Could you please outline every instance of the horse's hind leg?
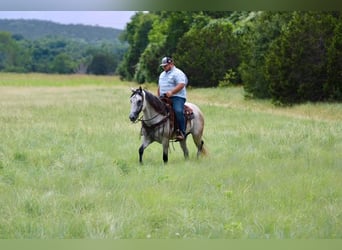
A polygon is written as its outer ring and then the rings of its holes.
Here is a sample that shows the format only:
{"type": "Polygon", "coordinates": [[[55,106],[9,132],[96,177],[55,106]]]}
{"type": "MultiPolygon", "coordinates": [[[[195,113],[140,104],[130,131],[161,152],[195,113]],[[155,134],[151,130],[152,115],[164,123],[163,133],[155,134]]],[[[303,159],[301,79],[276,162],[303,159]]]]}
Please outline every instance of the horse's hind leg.
{"type": "Polygon", "coordinates": [[[204,141],[202,139],[202,135],[193,135],[193,140],[197,148],[197,159],[203,152],[204,154],[204,141]]]}
{"type": "Polygon", "coordinates": [[[204,143],[204,142],[201,138],[201,142],[199,146],[198,145],[197,159],[201,154],[205,154],[204,143]]]}

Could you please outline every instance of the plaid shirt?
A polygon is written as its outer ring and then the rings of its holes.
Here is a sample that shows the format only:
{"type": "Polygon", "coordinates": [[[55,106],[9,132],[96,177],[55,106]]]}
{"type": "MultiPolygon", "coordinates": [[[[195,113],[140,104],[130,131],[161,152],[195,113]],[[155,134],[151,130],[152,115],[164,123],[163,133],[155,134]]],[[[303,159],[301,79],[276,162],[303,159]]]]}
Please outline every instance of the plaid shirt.
{"type": "MultiPolygon", "coordinates": [[[[180,83],[185,83],[183,84],[187,85],[188,81],[187,77],[183,71],[179,69],[175,66],[173,66],[168,72],[164,71],[160,74],[159,79],[158,86],[159,84],[160,94],[161,96],[167,92],[172,90],[174,87],[180,83]]],[[[181,97],[186,99],[186,87],[183,88],[183,89],[174,95],[175,96],[181,97]]]]}

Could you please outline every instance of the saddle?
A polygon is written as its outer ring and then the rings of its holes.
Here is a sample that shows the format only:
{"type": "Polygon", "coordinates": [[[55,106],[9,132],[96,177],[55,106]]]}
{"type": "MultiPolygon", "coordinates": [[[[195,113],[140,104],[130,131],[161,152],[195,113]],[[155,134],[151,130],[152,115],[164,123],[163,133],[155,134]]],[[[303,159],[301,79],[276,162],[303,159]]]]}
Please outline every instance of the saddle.
{"type": "MultiPolygon", "coordinates": [[[[174,132],[175,132],[179,129],[177,124],[174,110],[172,104],[172,99],[164,96],[163,96],[159,99],[164,103],[165,103],[169,112],[170,126],[171,126],[170,130],[174,132]]],[[[188,121],[194,119],[194,115],[193,111],[189,106],[185,104],[184,107],[184,111],[183,111],[185,119],[186,125],[187,127],[188,121]]]]}

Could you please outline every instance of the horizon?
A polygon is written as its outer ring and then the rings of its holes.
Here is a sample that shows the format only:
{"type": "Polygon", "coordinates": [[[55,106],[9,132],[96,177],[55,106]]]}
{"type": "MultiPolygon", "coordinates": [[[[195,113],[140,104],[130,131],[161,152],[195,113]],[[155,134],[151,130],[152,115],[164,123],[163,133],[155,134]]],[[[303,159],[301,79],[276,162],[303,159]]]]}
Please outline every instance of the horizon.
{"type": "Polygon", "coordinates": [[[64,25],[83,25],[109,28],[120,29],[122,30],[126,28],[126,24],[130,22],[131,18],[137,11],[44,11],[46,12],[38,11],[0,11],[0,20],[31,20],[48,21],[64,25]]]}
{"type": "Polygon", "coordinates": [[[96,24],[97,25],[92,24],[76,23],[62,23],[57,21],[38,19],[30,18],[4,18],[0,17],[0,21],[4,20],[9,21],[25,21],[29,22],[32,21],[47,22],[52,23],[58,25],[62,25],[69,26],[75,25],[86,26],[104,28],[120,30],[124,30],[126,28],[120,28],[104,26],[96,24]]]}

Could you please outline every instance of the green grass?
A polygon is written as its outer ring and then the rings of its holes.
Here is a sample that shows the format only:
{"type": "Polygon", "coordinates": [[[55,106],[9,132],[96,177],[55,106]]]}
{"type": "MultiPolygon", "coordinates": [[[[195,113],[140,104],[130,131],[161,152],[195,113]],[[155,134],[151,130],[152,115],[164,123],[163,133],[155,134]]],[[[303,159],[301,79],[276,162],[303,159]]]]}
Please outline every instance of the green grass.
{"type": "MultiPolygon", "coordinates": [[[[170,147],[169,162],[165,167],[162,161],[161,145],[153,144],[145,150],[143,167],[138,164],[138,154],[140,125],[130,123],[128,118],[130,88],[134,83],[121,82],[114,77],[74,76],[31,74],[26,75],[0,74],[0,238],[109,238],[113,239],[180,238],[262,238],[281,239],[342,238],[342,104],[306,104],[288,108],[275,107],[266,101],[244,100],[242,88],[214,89],[188,89],[189,101],[198,104],[204,113],[206,120],[204,139],[209,152],[207,157],[197,159],[194,144],[189,139],[190,159],[186,162],[177,143],[170,147]]],[[[151,91],[155,91],[155,86],[147,85],[151,91]]]]}
{"type": "Polygon", "coordinates": [[[104,76],[90,77],[87,75],[76,74],[72,75],[45,74],[32,73],[24,74],[5,73],[1,73],[0,82],[0,86],[18,86],[22,87],[24,86],[47,87],[76,86],[93,85],[110,86],[115,83],[112,81],[118,82],[118,79],[110,76],[104,76]]]}

